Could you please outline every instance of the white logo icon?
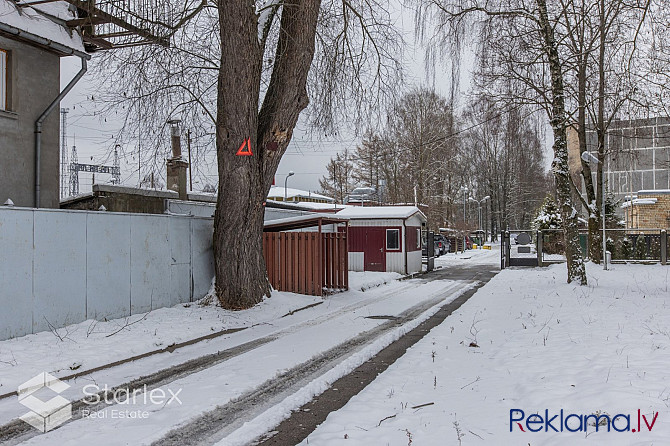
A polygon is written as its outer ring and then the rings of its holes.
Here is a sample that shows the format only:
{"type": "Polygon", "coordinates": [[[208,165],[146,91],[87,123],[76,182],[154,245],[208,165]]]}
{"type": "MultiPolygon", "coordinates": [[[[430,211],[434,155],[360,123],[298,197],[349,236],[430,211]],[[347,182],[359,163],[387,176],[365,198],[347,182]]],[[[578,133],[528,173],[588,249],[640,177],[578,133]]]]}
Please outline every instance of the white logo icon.
{"type": "Polygon", "coordinates": [[[46,402],[34,396],[34,393],[44,388],[48,388],[57,394],[61,393],[70,387],[70,386],[48,373],[43,372],[18,387],[18,402],[32,411],[25,414],[19,418],[44,433],[54,429],[68,420],[72,418],[72,409],[70,401],[59,395],[55,396],[46,402]]]}

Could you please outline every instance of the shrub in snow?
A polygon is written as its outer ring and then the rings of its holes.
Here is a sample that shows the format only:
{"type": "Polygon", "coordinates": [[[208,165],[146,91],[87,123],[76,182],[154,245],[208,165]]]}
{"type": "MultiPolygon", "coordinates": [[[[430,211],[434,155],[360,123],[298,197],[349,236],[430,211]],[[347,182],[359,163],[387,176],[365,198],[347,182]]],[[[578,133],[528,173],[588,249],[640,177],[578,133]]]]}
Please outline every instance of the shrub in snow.
{"type": "Polygon", "coordinates": [[[558,230],[562,229],[562,219],[559,208],[551,195],[547,195],[539,209],[533,223],[533,228],[537,231],[544,231],[543,236],[543,251],[548,254],[561,254],[564,252],[563,243],[563,232],[558,230]]]}
{"type": "Polygon", "coordinates": [[[638,235],[635,242],[634,257],[636,259],[643,260],[647,259],[647,249],[645,237],[642,235],[638,235]]]}

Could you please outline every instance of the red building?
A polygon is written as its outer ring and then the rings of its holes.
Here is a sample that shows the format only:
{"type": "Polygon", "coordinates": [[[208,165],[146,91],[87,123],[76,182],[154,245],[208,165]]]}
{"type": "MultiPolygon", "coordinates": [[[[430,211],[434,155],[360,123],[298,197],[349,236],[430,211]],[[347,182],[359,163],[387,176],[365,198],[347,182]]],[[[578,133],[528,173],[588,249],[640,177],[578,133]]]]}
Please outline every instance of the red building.
{"type": "Polygon", "coordinates": [[[353,207],[345,209],[337,213],[337,218],[349,218],[349,233],[348,237],[349,259],[349,269],[355,271],[378,271],[397,272],[403,274],[409,274],[421,271],[422,266],[421,249],[421,232],[425,227],[427,219],[423,213],[415,206],[385,206],[383,207],[353,207]]]}

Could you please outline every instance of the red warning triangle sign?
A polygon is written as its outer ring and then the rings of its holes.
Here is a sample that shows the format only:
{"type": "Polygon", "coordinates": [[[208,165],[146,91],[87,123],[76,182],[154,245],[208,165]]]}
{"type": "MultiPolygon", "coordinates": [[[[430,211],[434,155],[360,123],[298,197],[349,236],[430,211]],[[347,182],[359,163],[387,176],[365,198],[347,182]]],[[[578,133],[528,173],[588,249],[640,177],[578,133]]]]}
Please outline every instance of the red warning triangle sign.
{"type": "Polygon", "coordinates": [[[250,138],[247,138],[242,144],[239,148],[236,154],[238,156],[250,156],[253,154],[251,150],[250,138]]]}

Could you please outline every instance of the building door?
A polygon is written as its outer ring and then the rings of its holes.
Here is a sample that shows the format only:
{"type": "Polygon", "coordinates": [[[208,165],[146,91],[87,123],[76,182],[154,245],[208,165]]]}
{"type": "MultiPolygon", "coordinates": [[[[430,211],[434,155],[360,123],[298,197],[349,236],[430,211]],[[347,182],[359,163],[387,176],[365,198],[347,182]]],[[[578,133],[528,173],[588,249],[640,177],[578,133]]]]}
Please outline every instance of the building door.
{"type": "Polygon", "coordinates": [[[365,240],[364,263],[364,271],[378,271],[382,272],[386,270],[386,258],[385,251],[386,233],[385,228],[378,228],[373,227],[369,228],[366,228],[365,240]]]}

